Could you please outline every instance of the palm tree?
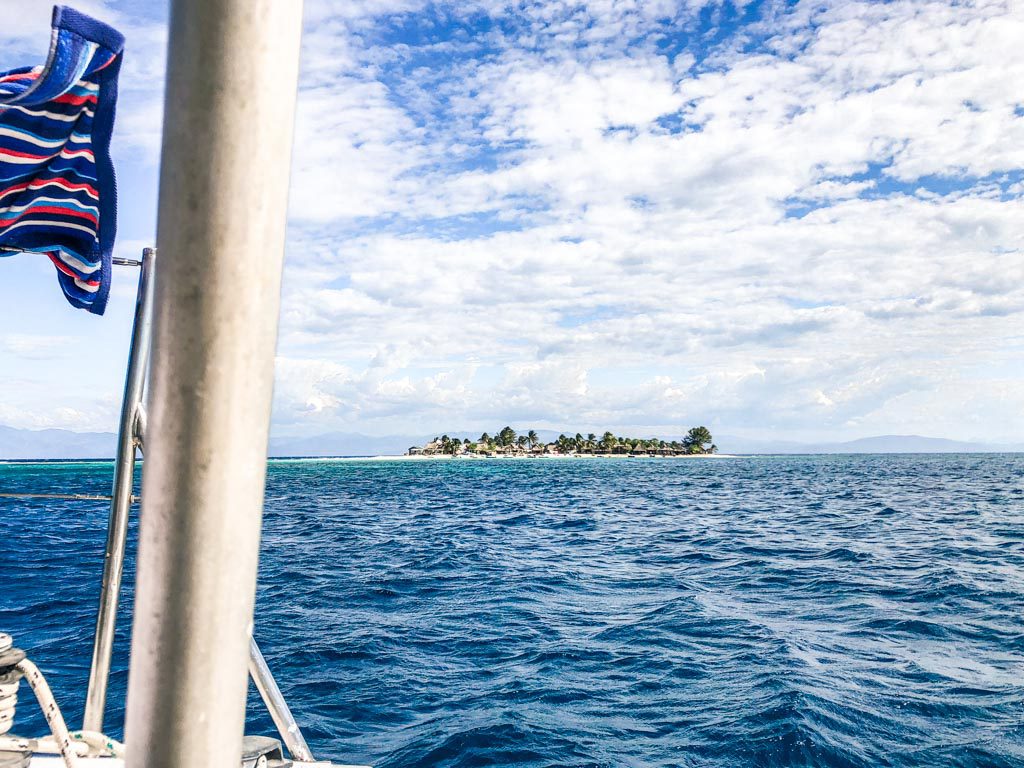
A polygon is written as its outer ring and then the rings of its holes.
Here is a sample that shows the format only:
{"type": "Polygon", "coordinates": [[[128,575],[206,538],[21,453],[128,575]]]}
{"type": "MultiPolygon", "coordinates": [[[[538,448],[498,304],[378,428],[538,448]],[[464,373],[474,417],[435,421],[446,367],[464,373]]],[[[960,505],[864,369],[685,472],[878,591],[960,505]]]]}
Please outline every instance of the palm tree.
{"type": "Polygon", "coordinates": [[[601,439],[601,445],[604,450],[612,450],[618,441],[613,433],[606,431],[601,439]]]}
{"type": "Polygon", "coordinates": [[[507,447],[512,445],[516,438],[516,433],[510,426],[506,426],[498,433],[498,440],[501,445],[507,447]]]}
{"type": "Polygon", "coordinates": [[[531,449],[537,445],[539,441],[538,435],[536,431],[531,429],[528,433],[527,438],[531,449]]]}
{"type": "Polygon", "coordinates": [[[699,426],[690,429],[684,438],[683,443],[689,453],[703,453],[707,452],[704,445],[712,443],[712,436],[709,430],[703,426],[699,426]]]}

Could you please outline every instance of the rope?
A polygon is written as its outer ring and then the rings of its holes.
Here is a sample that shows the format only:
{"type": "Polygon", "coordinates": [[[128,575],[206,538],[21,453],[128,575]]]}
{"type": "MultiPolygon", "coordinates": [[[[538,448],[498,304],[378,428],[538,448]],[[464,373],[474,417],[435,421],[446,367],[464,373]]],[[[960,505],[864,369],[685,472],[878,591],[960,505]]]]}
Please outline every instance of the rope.
{"type": "Polygon", "coordinates": [[[111,500],[111,496],[84,494],[47,494],[25,493],[0,493],[0,498],[23,499],[46,499],[69,500],[84,500],[107,501],[111,500]]]}
{"type": "Polygon", "coordinates": [[[63,759],[66,768],[78,768],[77,758],[92,754],[124,757],[124,746],[100,733],[88,731],[69,732],[62,714],[44,677],[36,665],[30,661],[20,649],[13,648],[10,636],[0,632],[0,751],[59,753],[63,759]],[[25,738],[6,735],[13,723],[21,677],[25,679],[35,696],[53,735],[37,738],[25,738]]]}
{"type": "MultiPolygon", "coordinates": [[[[19,499],[42,499],[76,501],[111,501],[112,497],[108,495],[80,494],[50,494],[28,493],[0,493],[0,498],[19,499]]],[[[129,498],[132,504],[140,503],[141,497],[137,495],[131,495],[129,498]]]]}
{"type": "Polygon", "coordinates": [[[56,742],[57,747],[64,761],[66,768],[77,768],[77,761],[68,730],[60,710],[53,697],[51,689],[38,669],[32,662],[25,658],[14,666],[21,673],[34,692],[44,716],[56,742]]]}

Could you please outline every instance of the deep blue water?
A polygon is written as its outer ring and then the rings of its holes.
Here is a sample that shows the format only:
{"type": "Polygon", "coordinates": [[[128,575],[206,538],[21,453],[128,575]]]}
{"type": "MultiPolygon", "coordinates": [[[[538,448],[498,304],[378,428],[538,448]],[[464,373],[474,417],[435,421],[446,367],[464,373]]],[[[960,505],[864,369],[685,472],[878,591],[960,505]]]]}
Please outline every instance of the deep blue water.
{"type": "MultiPolygon", "coordinates": [[[[1024,766],[1024,459],[1022,455],[786,457],[707,461],[639,460],[273,463],[269,475],[255,633],[317,756],[394,766],[1024,766]]],[[[11,632],[45,671],[72,725],[80,722],[102,558],[106,510],[103,502],[0,502],[0,630],[11,632]]],[[[107,493],[110,464],[0,465],[0,491],[107,493]]],[[[117,735],[122,727],[128,625],[124,614],[107,725],[117,735]]],[[[253,695],[250,701],[251,732],[273,730],[253,695]]],[[[19,732],[43,731],[42,719],[24,705],[19,732]]]]}

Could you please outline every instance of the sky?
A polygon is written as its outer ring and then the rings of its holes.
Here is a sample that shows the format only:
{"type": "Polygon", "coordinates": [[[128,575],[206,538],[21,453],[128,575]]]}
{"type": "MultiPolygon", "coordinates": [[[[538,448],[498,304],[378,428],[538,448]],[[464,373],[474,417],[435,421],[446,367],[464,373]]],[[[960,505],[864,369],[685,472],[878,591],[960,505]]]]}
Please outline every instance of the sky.
{"type": "MultiPolygon", "coordinates": [[[[337,431],[379,435],[529,428],[674,436],[695,424],[750,438],[841,440],[876,434],[917,434],[999,442],[1024,441],[1024,89],[1024,2],[760,2],[649,1],[424,3],[416,0],[306,0],[272,432],[283,437],[337,431]]],[[[0,424],[27,429],[116,430],[136,278],[131,268],[118,268],[108,311],[101,319],[66,306],[48,262],[21,255],[0,260],[0,424]]],[[[118,256],[134,256],[155,237],[167,4],[90,0],[71,4],[118,27],[128,37],[113,147],[120,192],[118,256]]],[[[36,0],[0,0],[0,69],[43,62],[51,6],[36,0]]]]}

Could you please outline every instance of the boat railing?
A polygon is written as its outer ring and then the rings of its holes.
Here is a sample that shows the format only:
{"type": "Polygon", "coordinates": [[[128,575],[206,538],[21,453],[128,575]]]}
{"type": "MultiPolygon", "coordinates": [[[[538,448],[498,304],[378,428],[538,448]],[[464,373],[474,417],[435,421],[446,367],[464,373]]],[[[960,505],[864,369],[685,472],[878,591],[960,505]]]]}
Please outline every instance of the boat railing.
{"type": "Polygon", "coordinates": [[[144,435],[140,427],[144,420],[143,400],[151,334],[153,291],[152,275],[156,252],[154,248],[145,248],[142,255],[123,398],[115,457],[113,486],[104,559],[104,565],[83,725],[84,730],[102,731],[123,568],[136,461],[139,450],[143,448],[144,435]]]}
{"type": "MultiPolygon", "coordinates": [[[[146,417],[144,398],[150,346],[156,248],[145,248],[141,259],[113,258],[114,265],[140,268],[128,361],[115,457],[113,486],[111,496],[68,493],[1,493],[0,498],[109,501],[110,505],[102,582],[98,607],[83,726],[84,731],[102,732],[125,555],[131,504],[139,503],[140,497],[134,494],[134,473],[139,452],[144,454],[146,417]]],[[[249,672],[254,684],[292,758],[301,762],[314,762],[311,751],[255,639],[250,638],[249,672]]],[[[36,254],[40,252],[16,247],[0,246],[3,251],[36,254]]]]}

